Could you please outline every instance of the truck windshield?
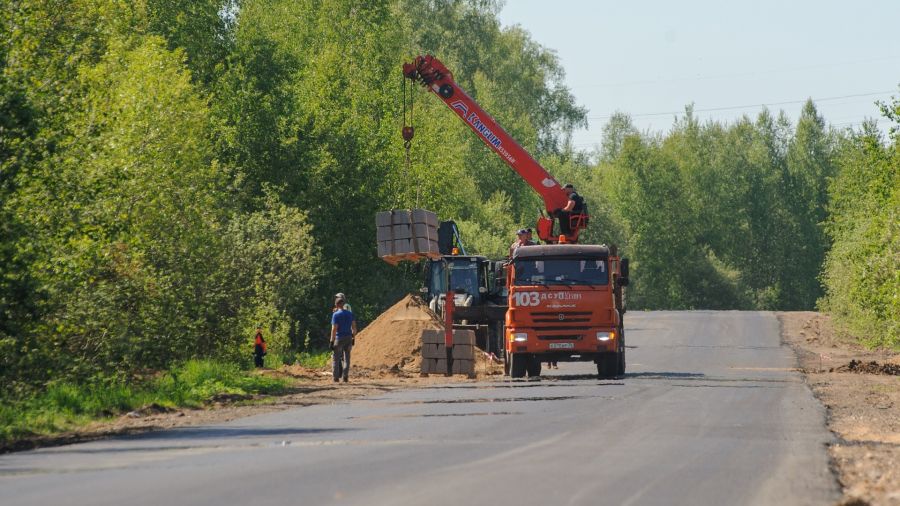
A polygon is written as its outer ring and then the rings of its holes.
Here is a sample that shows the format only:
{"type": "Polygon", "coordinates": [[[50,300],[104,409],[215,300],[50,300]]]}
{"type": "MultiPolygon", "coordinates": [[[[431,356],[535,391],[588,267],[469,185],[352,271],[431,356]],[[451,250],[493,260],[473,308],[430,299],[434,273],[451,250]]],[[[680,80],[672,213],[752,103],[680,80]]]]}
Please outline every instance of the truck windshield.
{"type": "Polygon", "coordinates": [[[609,279],[607,265],[607,261],[603,259],[524,259],[515,261],[515,284],[519,286],[550,285],[607,285],[609,279]]]}
{"type": "MultiPolygon", "coordinates": [[[[478,262],[466,260],[464,261],[455,261],[449,262],[451,283],[452,288],[457,292],[464,292],[468,294],[475,294],[479,293],[478,272],[478,262]]],[[[434,262],[432,269],[432,286],[437,293],[445,293],[447,288],[445,283],[443,265],[438,262],[434,262]]]]}

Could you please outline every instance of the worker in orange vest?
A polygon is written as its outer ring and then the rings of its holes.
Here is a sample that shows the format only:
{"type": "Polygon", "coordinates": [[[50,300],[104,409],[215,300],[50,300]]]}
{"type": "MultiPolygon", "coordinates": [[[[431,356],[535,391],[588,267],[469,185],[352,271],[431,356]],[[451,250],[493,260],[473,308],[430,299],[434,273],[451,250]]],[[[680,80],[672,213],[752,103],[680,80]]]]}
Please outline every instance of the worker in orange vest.
{"type": "Polygon", "coordinates": [[[254,356],[255,366],[258,368],[264,367],[264,361],[263,357],[266,355],[267,351],[266,341],[263,337],[262,332],[262,327],[258,326],[256,330],[255,342],[254,347],[254,356]]]}

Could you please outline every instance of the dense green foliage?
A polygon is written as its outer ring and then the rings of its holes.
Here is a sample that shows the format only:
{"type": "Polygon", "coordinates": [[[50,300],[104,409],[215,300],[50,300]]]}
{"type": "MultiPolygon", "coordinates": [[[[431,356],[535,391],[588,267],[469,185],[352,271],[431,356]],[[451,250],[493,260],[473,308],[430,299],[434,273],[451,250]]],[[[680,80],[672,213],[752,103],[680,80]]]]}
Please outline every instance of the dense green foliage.
{"type": "MultiPolygon", "coordinates": [[[[23,395],[59,380],[88,385],[99,378],[126,378],[200,357],[247,363],[253,327],[263,324],[274,356],[308,351],[322,343],[332,294],[344,291],[364,323],[419,283],[416,266],[389,267],[375,257],[374,212],[395,207],[426,207],[458,222],[470,250],[492,256],[504,255],[516,227],[531,225],[542,204],[536,194],[438,101],[416,88],[412,163],[406,167],[399,130],[402,121],[400,64],[420,52],[440,55],[463,87],[558,178],[576,183],[593,213],[588,241],[617,243],[634,261],[634,283],[628,296],[632,308],[813,308],[826,283],[828,306],[858,329],[874,329],[889,342],[897,333],[897,146],[887,147],[870,132],[849,135],[833,132],[809,102],[796,125],[767,112],[732,124],[699,123],[689,110],[665,135],[637,132],[623,113],[607,124],[601,152],[595,158],[570,149],[571,130],[586,123],[585,114],[563,84],[563,70],[553,52],[536,44],[521,27],[501,28],[493,0],[271,0],[36,0],[4,3],[0,10],[0,379],[3,395],[23,395]]],[[[885,111],[896,120],[896,104],[885,111]]]]}
{"type": "Polygon", "coordinates": [[[764,110],[755,121],[745,118],[732,124],[699,123],[688,109],[665,136],[641,136],[628,127],[627,118],[619,118],[608,126],[608,131],[598,171],[608,175],[595,189],[609,200],[624,230],[623,245],[634,260],[634,282],[630,302],[641,308],[794,309],[812,308],[821,293],[817,276],[828,244],[819,225],[825,216],[827,178],[834,174],[833,139],[811,101],[805,107],[795,129],[782,117],[774,118],[764,110]]]}
{"type": "Polygon", "coordinates": [[[900,100],[895,99],[892,103],[881,106],[886,116],[894,121],[890,144],[884,145],[880,134],[871,124],[844,140],[839,151],[840,172],[830,185],[829,215],[825,225],[834,245],[827,257],[822,277],[827,291],[823,307],[833,314],[844,330],[861,337],[866,344],[900,347],[900,130],[900,100]]]}
{"type": "Polygon", "coordinates": [[[562,71],[555,57],[520,29],[500,30],[494,2],[399,0],[374,2],[259,0],[147,0],[127,3],[116,0],[41,1],[4,4],[0,15],[2,98],[2,225],[0,288],[0,370],[4,394],[16,394],[59,379],[84,382],[111,375],[125,377],[200,356],[246,362],[254,325],[263,323],[274,357],[317,346],[325,332],[331,294],[344,290],[364,321],[419,283],[415,267],[391,268],[374,256],[374,213],[385,208],[418,205],[457,219],[473,238],[471,247],[495,254],[506,249],[510,230],[530,220],[540,201],[436,101],[418,99],[415,107],[418,128],[412,166],[405,168],[400,137],[400,63],[419,51],[437,52],[458,71],[459,79],[538,153],[559,154],[572,126],[584,123],[584,114],[562,85],[562,71]]]}

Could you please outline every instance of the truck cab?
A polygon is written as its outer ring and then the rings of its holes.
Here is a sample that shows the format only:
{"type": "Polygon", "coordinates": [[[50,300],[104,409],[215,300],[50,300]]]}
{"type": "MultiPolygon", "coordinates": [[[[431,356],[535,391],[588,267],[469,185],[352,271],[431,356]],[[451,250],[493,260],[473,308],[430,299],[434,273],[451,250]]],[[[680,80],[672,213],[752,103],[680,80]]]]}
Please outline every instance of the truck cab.
{"type": "Polygon", "coordinates": [[[623,288],[627,283],[627,260],[623,263],[609,247],[600,245],[554,244],[518,248],[507,268],[508,306],[505,321],[505,343],[507,371],[512,377],[539,376],[542,361],[594,361],[600,378],[610,378],[623,375],[625,370],[623,315],[625,310],[623,288]]]}

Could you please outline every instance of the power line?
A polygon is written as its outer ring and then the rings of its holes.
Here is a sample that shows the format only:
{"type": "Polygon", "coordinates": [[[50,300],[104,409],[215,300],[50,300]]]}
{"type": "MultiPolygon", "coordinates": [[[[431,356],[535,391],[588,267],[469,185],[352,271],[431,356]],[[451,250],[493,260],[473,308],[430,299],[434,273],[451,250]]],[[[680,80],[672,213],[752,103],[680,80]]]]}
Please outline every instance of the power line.
{"type": "Polygon", "coordinates": [[[796,72],[824,68],[873,63],[896,60],[900,59],[900,56],[891,56],[865,60],[851,61],[792,67],[785,67],[773,69],[727,74],[722,74],[707,76],[685,77],[677,77],[665,79],[654,79],[625,82],[599,83],[572,85],[572,89],[584,88],[611,87],[666,83],[714,80],[789,72],[796,72]]]}
{"type": "MultiPolygon", "coordinates": [[[[693,109],[693,112],[711,112],[754,108],[787,105],[805,103],[808,99],[796,100],[778,102],[765,103],[699,109],[693,109]]],[[[866,97],[893,93],[897,90],[889,90],[884,91],[838,96],[810,99],[814,102],[824,102],[849,98],[866,97]]],[[[685,114],[684,110],[674,111],[648,113],[628,114],[633,118],[672,115],[685,114]]],[[[613,118],[611,114],[606,116],[590,116],[586,119],[595,120],[601,120],[613,118]]]]}

